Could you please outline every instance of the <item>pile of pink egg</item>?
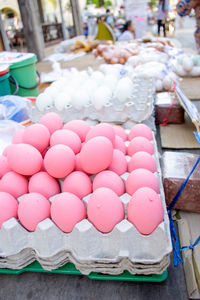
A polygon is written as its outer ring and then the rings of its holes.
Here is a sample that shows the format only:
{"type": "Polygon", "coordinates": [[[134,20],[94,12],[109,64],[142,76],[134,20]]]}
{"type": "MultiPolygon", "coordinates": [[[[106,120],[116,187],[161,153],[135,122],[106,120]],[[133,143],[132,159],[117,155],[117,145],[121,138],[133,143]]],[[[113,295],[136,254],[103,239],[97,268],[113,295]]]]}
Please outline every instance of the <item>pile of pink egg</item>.
{"type": "Polygon", "coordinates": [[[37,224],[47,218],[51,218],[54,223],[65,233],[71,232],[76,224],[82,220],[87,218],[100,232],[105,233],[112,231],[115,226],[125,218],[125,210],[120,198],[126,191],[131,197],[127,210],[127,218],[137,229],[142,234],[151,234],[163,220],[163,207],[159,195],[160,190],[158,180],[155,174],[157,167],[154,157],[153,136],[151,130],[145,125],[140,124],[133,127],[128,135],[122,127],[101,123],[93,127],[83,120],[73,120],[63,125],[61,118],[55,113],[51,112],[43,116],[38,123],[18,131],[14,134],[12,144],[7,146],[0,158],[0,228],[5,221],[13,217],[18,219],[21,224],[29,231],[35,231],[37,224]],[[121,175],[128,171],[129,175],[124,183],[121,175]],[[82,200],[90,194],[86,209],[82,200]],[[131,157],[128,163],[126,155],[131,157]]]}

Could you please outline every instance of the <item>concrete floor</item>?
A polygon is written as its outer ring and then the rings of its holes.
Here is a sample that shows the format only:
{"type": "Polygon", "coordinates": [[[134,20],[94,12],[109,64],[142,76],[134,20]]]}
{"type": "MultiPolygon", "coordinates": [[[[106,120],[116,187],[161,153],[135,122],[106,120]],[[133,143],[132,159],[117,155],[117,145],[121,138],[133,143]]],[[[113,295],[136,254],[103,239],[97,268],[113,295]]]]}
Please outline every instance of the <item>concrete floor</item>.
{"type": "Polygon", "coordinates": [[[170,266],[168,279],[163,283],[148,283],[126,282],[102,281],[95,281],[83,276],[59,275],[36,273],[24,273],[20,275],[0,275],[0,299],[3,300],[69,300],[137,300],[173,300],[175,299],[186,300],[187,296],[182,267],[181,265],[176,269],[172,266],[170,266]]]}
{"type": "MultiPolygon", "coordinates": [[[[184,300],[188,299],[186,290],[183,270],[182,265],[176,268],[170,263],[168,279],[163,283],[156,284],[154,283],[118,282],[108,281],[94,281],[82,276],[59,275],[53,274],[29,273],[24,273],[20,275],[0,275],[0,300],[55,300],[102,300],[106,299],[115,300],[141,300],[145,299],[152,300],[184,300]]],[[[183,28],[176,28],[175,38],[180,42],[185,49],[195,51],[195,46],[193,34],[196,20],[187,18],[183,28]]]]}

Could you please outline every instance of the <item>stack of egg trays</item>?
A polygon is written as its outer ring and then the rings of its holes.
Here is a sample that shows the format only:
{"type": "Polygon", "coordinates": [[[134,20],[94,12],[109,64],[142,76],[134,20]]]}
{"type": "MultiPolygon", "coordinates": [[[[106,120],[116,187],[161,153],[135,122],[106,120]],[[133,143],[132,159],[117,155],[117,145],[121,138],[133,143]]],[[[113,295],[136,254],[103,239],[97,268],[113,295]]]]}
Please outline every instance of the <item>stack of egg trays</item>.
{"type": "Polygon", "coordinates": [[[61,111],[57,110],[55,106],[51,106],[47,107],[44,111],[40,111],[36,106],[32,106],[30,118],[32,122],[38,122],[41,117],[46,113],[50,112],[54,112],[58,114],[62,118],[63,122],[67,122],[75,119],[79,119],[86,120],[84,119],[96,120],[100,122],[115,122],[124,123],[129,120],[138,123],[142,122],[149,119],[152,114],[154,106],[154,94],[150,94],[146,97],[141,97],[137,98],[133,93],[132,95],[125,103],[121,103],[114,98],[110,99],[100,110],[95,109],[95,107],[91,104],[86,105],[79,110],[74,108],[72,105],[68,105],[61,111]]]}
{"type": "MultiPolygon", "coordinates": [[[[152,142],[154,145],[154,155],[157,165],[157,172],[154,174],[158,177],[160,185],[160,196],[164,210],[164,220],[155,230],[151,235],[143,235],[138,232],[134,225],[129,222],[126,218],[116,225],[111,233],[105,234],[100,232],[86,219],[76,224],[72,232],[67,234],[62,232],[50,219],[46,219],[38,224],[35,232],[29,232],[14,218],[10,219],[3,223],[0,232],[0,268],[17,269],[21,269],[27,266],[36,260],[40,263],[43,269],[49,271],[57,269],[63,266],[69,262],[73,263],[80,272],[85,275],[95,272],[112,275],[116,275],[128,271],[132,274],[146,275],[155,274],[161,274],[166,270],[170,263],[170,254],[172,250],[168,217],[165,202],[160,165],[155,136],[152,142]]],[[[128,203],[131,197],[126,193],[120,197],[126,212],[128,203]]],[[[86,207],[89,196],[88,194],[83,200],[86,207]]],[[[128,172],[121,176],[123,180],[127,180],[128,172]]],[[[127,160],[131,159],[127,155],[127,160]]]]}

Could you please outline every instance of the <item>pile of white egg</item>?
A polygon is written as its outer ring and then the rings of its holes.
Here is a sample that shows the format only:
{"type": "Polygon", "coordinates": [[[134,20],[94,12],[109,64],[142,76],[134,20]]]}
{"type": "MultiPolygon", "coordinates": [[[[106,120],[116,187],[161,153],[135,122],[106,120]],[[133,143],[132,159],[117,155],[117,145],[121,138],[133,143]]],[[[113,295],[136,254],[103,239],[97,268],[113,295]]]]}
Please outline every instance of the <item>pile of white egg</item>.
{"type": "Polygon", "coordinates": [[[170,91],[173,86],[175,80],[175,83],[178,79],[178,78],[174,72],[168,70],[167,66],[164,64],[159,62],[154,61],[146,63],[137,66],[134,70],[135,75],[139,76],[146,79],[150,78],[154,78],[156,92],[166,91],[170,91]]]}
{"type": "Polygon", "coordinates": [[[129,58],[127,64],[133,68],[134,68],[134,73],[145,78],[153,78],[155,82],[155,84],[156,92],[167,91],[171,90],[174,81],[177,81],[177,77],[170,69],[169,71],[168,65],[169,59],[167,54],[163,52],[156,51],[155,49],[148,48],[141,50],[138,56],[133,56],[129,58]]]}
{"type": "Polygon", "coordinates": [[[104,105],[110,102],[114,99],[122,103],[129,101],[133,92],[134,85],[128,75],[132,74],[133,70],[131,66],[113,65],[115,66],[107,65],[101,65],[98,71],[94,71],[90,68],[86,71],[79,71],[74,69],[65,76],[54,82],[48,87],[46,88],[44,92],[39,95],[36,100],[36,105],[39,111],[44,111],[48,108],[55,107],[57,111],[61,111],[70,106],[71,106],[77,110],[81,110],[84,106],[93,105],[96,110],[101,110],[104,105]]]}
{"type": "Polygon", "coordinates": [[[145,49],[141,49],[138,55],[134,56],[132,56],[128,59],[127,64],[130,65],[135,68],[136,66],[150,62],[159,62],[163,64],[167,64],[168,62],[168,56],[166,53],[158,51],[154,49],[150,48],[143,48],[145,49]]]}
{"type": "Polygon", "coordinates": [[[187,76],[195,77],[200,76],[200,55],[192,55],[180,54],[174,61],[173,59],[172,65],[175,73],[180,76],[182,77],[187,76]]]}

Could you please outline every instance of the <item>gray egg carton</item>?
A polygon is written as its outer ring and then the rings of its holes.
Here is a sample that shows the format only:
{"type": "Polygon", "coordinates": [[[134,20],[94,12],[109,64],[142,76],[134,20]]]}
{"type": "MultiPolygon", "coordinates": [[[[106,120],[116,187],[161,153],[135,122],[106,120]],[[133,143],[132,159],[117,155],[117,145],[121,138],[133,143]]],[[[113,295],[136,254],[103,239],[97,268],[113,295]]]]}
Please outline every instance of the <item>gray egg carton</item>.
{"type": "Polygon", "coordinates": [[[62,118],[63,122],[67,122],[76,119],[85,119],[96,120],[100,122],[115,122],[124,123],[129,120],[133,121],[137,123],[142,122],[149,119],[152,114],[154,105],[154,95],[152,94],[148,96],[143,96],[136,98],[133,94],[125,103],[121,103],[113,98],[104,105],[100,110],[96,110],[92,104],[85,105],[84,107],[79,110],[74,108],[72,105],[68,105],[61,111],[57,110],[55,106],[50,106],[41,112],[36,105],[32,106],[30,117],[32,122],[38,122],[41,117],[46,113],[50,112],[54,112],[58,114],[62,118]]]}
{"type": "MultiPolygon", "coordinates": [[[[111,232],[107,234],[103,234],[96,229],[87,219],[83,220],[76,225],[71,233],[64,233],[48,218],[38,224],[35,232],[29,232],[14,218],[4,222],[0,230],[0,268],[21,269],[36,260],[40,263],[45,270],[51,270],[59,268],[68,262],[72,262],[81,273],[87,275],[93,272],[98,272],[115,275],[127,270],[132,274],[142,274],[146,275],[153,274],[161,274],[169,266],[170,260],[170,254],[172,250],[168,217],[166,208],[161,176],[161,172],[156,143],[154,138],[154,147],[155,151],[154,155],[157,163],[157,171],[155,175],[158,177],[160,185],[160,195],[164,210],[164,220],[155,230],[151,235],[143,235],[138,232],[134,225],[126,219],[117,224],[111,232]]],[[[131,196],[125,193],[120,198],[124,206],[126,215],[127,206],[131,196]]],[[[121,176],[123,180],[127,180],[128,172],[121,176]]],[[[87,196],[83,200],[86,207],[89,196],[87,196]]]]}

